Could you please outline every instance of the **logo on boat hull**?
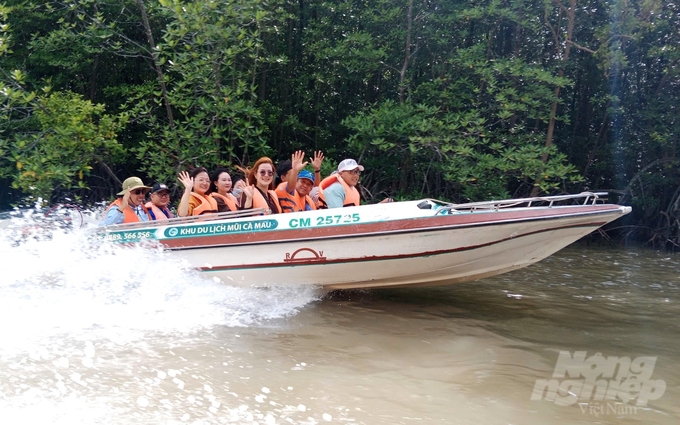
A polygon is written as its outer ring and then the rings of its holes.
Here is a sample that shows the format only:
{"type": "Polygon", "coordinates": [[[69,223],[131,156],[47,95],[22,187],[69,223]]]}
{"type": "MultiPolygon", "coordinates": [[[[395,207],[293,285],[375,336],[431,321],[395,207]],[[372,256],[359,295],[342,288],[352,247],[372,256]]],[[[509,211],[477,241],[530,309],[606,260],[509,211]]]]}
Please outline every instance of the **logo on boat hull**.
{"type": "Polygon", "coordinates": [[[326,262],[326,257],[323,256],[324,252],[322,251],[316,251],[312,249],[308,248],[301,248],[291,253],[286,253],[284,260],[284,262],[289,263],[301,263],[322,262],[326,262]]]}

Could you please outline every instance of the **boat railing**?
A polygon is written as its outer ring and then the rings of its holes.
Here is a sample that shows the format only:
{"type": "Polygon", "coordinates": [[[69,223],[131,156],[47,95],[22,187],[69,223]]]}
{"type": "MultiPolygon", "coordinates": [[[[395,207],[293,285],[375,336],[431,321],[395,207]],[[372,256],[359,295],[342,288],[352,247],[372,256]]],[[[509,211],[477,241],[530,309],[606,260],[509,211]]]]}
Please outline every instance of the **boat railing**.
{"type": "Polygon", "coordinates": [[[560,195],[510,199],[495,201],[487,201],[459,204],[444,204],[437,212],[437,214],[449,214],[455,211],[496,211],[502,209],[521,207],[552,207],[557,204],[562,205],[566,202],[581,205],[595,205],[596,203],[606,201],[606,196],[609,192],[583,192],[578,194],[560,195]]]}
{"type": "Polygon", "coordinates": [[[160,226],[177,225],[200,223],[228,219],[234,219],[238,218],[263,215],[266,210],[262,208],[253,208],[253,209],[219,213],[205,214],[197,216],[181,217],[177,217],[164,220],[159,220],[140,222],[121,224],[108,226],[99,229],[111,231],[126,230],[131,230],[139,228],[160,227],[160,226]]]}

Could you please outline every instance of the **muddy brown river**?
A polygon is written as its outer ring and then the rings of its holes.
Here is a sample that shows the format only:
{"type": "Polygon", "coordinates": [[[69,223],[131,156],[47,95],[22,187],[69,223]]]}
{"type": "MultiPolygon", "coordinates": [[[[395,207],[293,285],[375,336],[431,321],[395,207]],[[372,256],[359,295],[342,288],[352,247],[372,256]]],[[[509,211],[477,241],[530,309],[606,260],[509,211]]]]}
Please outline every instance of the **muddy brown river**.
{"type": "Polygon", "coordinates": [[[17,246],[7,235],[0,237],[0,419],[2,424],[470,424],[680,424],[680,255],[646,250],[613,250],[576,245],[526,269],[493,278],[444,287],[324,293],[314,288],[236,288],[205,280],[159,251],[92,245],[76,232],[67,232],[42,241],[27,241],[17,246]]]}

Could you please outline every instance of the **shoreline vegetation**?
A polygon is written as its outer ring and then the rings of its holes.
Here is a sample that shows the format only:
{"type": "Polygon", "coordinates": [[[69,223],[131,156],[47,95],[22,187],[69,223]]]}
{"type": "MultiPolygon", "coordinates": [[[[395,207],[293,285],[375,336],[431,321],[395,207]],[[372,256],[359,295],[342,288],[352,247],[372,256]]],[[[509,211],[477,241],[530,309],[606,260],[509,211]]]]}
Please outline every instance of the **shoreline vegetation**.
{"type": "Polygon", "coordinates": [[[207,168],[247,166],[262,155],[283,161],[293,152],[322,150],[326,156],[321,175],[327,176],[342,158],[355,158],[367,168],[362,178],[362,197],[369,202],[390,196],[398,200],[432,197],[456,203],[588,191],[607,191],[611,202],[633,206],[633,212],[609,227],[606,237],[616,241],[676,251],[680,248],[680,5],[679,1],[566,1],[502,3],[454,0],[440,1],[293,2],[288,0],[96,0],[0,0],[0,210],[42,199],[46,206],[67,201],[86,206],[113,199],[123,179],[135,174],[147,183],[162,182],[171,185],[173,201],[182,189],[175,186],[177,173],[201,166],[207,168]]]}

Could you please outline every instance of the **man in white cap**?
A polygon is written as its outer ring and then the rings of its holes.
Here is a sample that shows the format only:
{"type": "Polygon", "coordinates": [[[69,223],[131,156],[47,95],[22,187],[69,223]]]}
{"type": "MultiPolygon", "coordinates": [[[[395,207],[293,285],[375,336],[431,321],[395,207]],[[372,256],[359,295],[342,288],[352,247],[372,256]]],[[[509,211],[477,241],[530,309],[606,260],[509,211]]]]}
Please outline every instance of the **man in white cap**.
{"type": "Polygon", "coordinates": [[[360,165],[353,159],[345,159],[338,164],[337,172],[324,179],[319,186],[319,201],[320,207],[335,208],[360,205],[360,194],[356,187],[359,181],[360,174],[364,171],[364,167],[360,165]]]}
{"type": "Polygon", "coordinates": [[[143,204],[147,193],[151,188],[144,185],[141,179],[137,177],[130,177],[123,182],[121,191],[117,194],[118,198],[108,206],[105,219],[98,226],[105,226],[117,224],[128,223],[143,221],[149,221],[149,216],[147,211],[143,204]]]}

